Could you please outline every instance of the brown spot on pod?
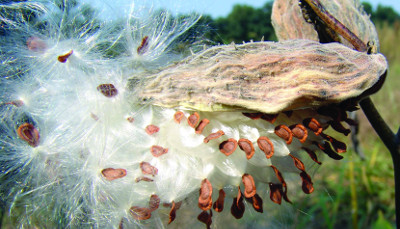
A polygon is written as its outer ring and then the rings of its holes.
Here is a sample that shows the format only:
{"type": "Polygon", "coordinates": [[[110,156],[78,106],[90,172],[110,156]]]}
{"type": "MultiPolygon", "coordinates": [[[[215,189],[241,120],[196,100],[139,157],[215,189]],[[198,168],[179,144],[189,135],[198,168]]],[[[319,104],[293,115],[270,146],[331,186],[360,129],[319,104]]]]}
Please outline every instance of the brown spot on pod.
{"type": "Polygon", "coordinates": [[[251,119],[256,120],[261,118],[262,114],[263,113],[242,113],[243,115],[251,119]]]}
{"type": "Polygon", "coordinates": [[[73,53],[73,50],[72,50],[67,53],[63,55],[58,56],[58,61],[62,63],[65,63],[68,59],[73,53]]]}
{"type": "Polygon", "coordinates": [[[147,134],[152,135],[155,133],[159,132],[160,128],[156,126],[151,124],[151,125],[146,126],[145,130],[147,134]]]}
{"type": "Polygon", "coordinates": [[[245,211],[245,206],[243,202],[243,198],[241,194],[240,187],[238,193],[237,197],[234,198],[233,201],[231,208],[231,214],[237,219],[238,219],[242,218],[245,211]]]}
{"type": "Polygon", "coordinates": [[[302,189],[304,193],[309,194],[313,192],[314,190],[313,184],[310,176],[304,171],[300,173],[300,177],[302,178],[302,189]]]}
{"type": "Polygon", "coordinates": [[[317,137],[321,132],[322,134],[323,129],[319,122],[316,119],[312,118],[306,118],[308,119],[304,119],[303,122],[304,126],[305,126],[314,132],[317,137]]]}
{"type": "Polygon", "coordinates": [[[323,164],[319,161],[318,160],[316,153],[310,149],[304,147],[301,149],[305,150],[310,157],[313,161],[319,164],[323,164]]]}
{"type": "Polygon", "coordinates": [[[279,137],[286,141],[286,144],[291,144],[293,135],[292,134],[291,130],[285,125],[280,125],[275,127],[275,134],[279,137]]]}
{"type": "Polygon", "coordinates": [[[222,130],[220,130],[214,133],[209,134],[208,136],[204,138],[204,143],[208,143],[210,140],[219,138],[220,137],[225,134],[222,130]]]}
{"type": "Polygon", "coordinates": [[[257,142],[258,146],[265,154],[267,159],[271,158],[273,156],[274,152],[274,147],[272,143],[267,137],[263,136],[262,136],[258,138],[257,142]]]}
{"type": "Polygon", "coordinates": [[[222,212],[224,208],[224,200],[226,195],[224,190],[222,189],[219,190],[219,195],[217,200],[215,201],[213,205],[213,209],[217,212],[222,212]]]}
{"type": "Polygon", "coordinates": [[[124,169],[120,168],[116,169],[112,168],[105,168],[107,169],[103,169],[101,172],[103,176],[106,180],[110,181],[124,177],[127,175],[127,171],[124,169]]]}
{"type": "Polygon", "coordinates": [[[291,131],[294,137],[296,137],[302,143],[304,143],[306,140],[308,136],[308,134],[307,130],[304,126],[300,124],[298,124],[290,126],[291,131]]]}
{"type": "Polygon", "coordinates": [[[150,37],[146,36],[142,38],[142,40],[141,44],[137,49],[137,53],[140,55],[144,54],[148,49],[149,42],[148,39],[150,37]]]}
{"type": "Polygon", "coordinates": [[[188,117],[188,122],[189,126],[193,127],[194,128],[196,127],[200,119],[200,117],[198,113],[196,112],[192,114],[188,117]]]}
{"type": "Polygon", "coordinates": [[[340,160],[343,159],[343,156],[340,155],[333,151],[330,144],[328,144],[330,143],[325,141],[323,144],[315,142],[312,143],[317,146],[325,153],[331,158],[336,160],[340,160]]]}
{"type": "Polygon", "coordinates": [[[103,94],[105,96],[110,98],[116,96],[118,93],[118,91],[113,84],[100,84],[97,88],[97,90],[103,94]]]}
{"type": "Polygon", "coordinates": [[[136,184],[137,183],[141,181],[152,182],[153,182],[153,179],[146,177],[142,176],[135,179],[136,184]]]}
{"type": "Polygon", "coordinates": [[[199,208],[203,210],[204,211],[211,209],[212,205],[212,186],[210,182],[206,179],[205,179],[201,182],[201,186],[199,191],[199,195],[198,204],[199,208]]]}
{"type": "Polygon", "coordinates": [[[238,144],[241,150],[245,152],[246,156],[246,157],[248,160],[251,159],[255,152],[254,146],[253,145],[251,141],[247,139],[239,139],[238,144]]]}
{"type": "Polygon", "coordinates": [[[168,224],[172,223],[175,220],[176,216],[176,212],[180,207],[182,203],[183,202],[174,203],[176,202],[172,201],[171,209],[169,213],[169,220],[168,224]]]}
{"type": "Polygon", "coordinates": [[[39,132],[31,123],[24,123],[17,128],[17,134],[22,140],[26,141],[29,145],[33,147],[37,147],[39,144],[40,137],[39,132]]]}
{"type": "Polygon", "coordinates": [[[156,211],[154,210],[158,209],[160,203],[160,199],[157,195],[153,194],[154,195],[151,195],[149,203],[149,209],[152,211],[156,211]]]}
{"type": "Polygon", "coordinates": [[[277,184],[269,183],[270,191],[270,197],[271,201],[280,205],[281,204],[283,191],[282,184],[277,184]]]}
{"type": "Polygon", "coordinates": [[[257,194],[256,194],[252,197],[251,201],[254,209],[258,212],[263,213],[263,201],[261,197],[257,194]]]}
{"type": "Polygon", "coordinates": [[[134,206],[130,208],[130,213],[135,220],[146,220],[150,218],[151,218],[151,210],[147,208],[143,207],[134,206]]]}
{"type": "Polygon", "coordinates": [[[296,167],[297,168],[302,171],[305,171],[305,167],[303,162],[302,161],[291,154],[288,155],[293,159],[293,160],[296,167]]]}
{"type": "Polygon", "coordinates": [[[321,133],[321,136],[325,139],[329,141],[337,153],[345,153],[347,151],[347,147],[346,144],[330,136],[323,133],[321,133]]]}
{"type": "Polygon", "coordinates": [[[202,120],[201,120],[197,127],[195,129],[195,133],[197,134],[201,134],[206,126],[208,125],[210,121],[208,119],[204,119],[202,120]]]}
{"type": "Polygon", "coordinates": [[[209,214],[207,211],[203,211],[199,214],[197,218],[199,221],[204,223],[205,225],[206,223],[207,229],[208,229],[212,228],[210,227],[212,223],[212,213],[211,209],[209,214]]]}
{"type": "Polygon", "coordinates": [[[184,113],[181,111],[177,111],[174,115],[174,121],[179,124],[180,124],[181,120],[185,117],[184,113]]]}
{"type": "Polygon", "coordinates": [[[167,153],[168,153],[168,149],[166,148],[160,147],[162,146],[153,145],[150,150],[153,156],[155,157],[159,157],[167,153]]]}
{"type": "Polygon", "coordinates": [[[226,155],[227,156],[231,155],[236,149],[238,144],[236,140],[232,138],[229,139],[220,143],[219,148],[220,152],[226,155]]]}
{"type": "Polygon", "coordinates": [[[278,116],[278,114],[267,114],[263,113],[261,116],[261,120],[262,119],[271,123],[272,124],[275,122],[278,116]]]}
{"type": "Polygon", "coordinates": [[[143,174],[150,175],[154,176],[158,174],[158,169],[150,164],[151,163],[146,162],[142,162],[140,163],[140,167],[141,169],[143,174]]]}
{"type": "Polygon", "coordinates": [[[242,177],[242,181],[244,185],[245,189],[244,191],[244,195],[246,198],[250,198],[253,197],[256,193],[256,188],[255,183],[253,177],[249,174],[244,174],[242,177]]]}

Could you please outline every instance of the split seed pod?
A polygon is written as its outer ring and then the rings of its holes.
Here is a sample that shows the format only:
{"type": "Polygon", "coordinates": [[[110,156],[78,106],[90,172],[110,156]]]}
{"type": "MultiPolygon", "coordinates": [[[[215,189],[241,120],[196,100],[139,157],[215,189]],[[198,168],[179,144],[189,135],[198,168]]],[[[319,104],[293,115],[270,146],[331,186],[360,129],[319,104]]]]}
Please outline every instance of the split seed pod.
{"type": "Polygon", "coordinates": [[[382,54],[368,54],[355,51],[343,45],[337,43],[321,44],[317,42],[308,40],[291,40],[282,42],[258,42],[239,45],[229,45],[213,47],[208,49],[197,55],[190,57],[179,63],[150,76],[148,81],[141,86],[138,94],[140,101],[166,107],[185,107],[203,111],[227,111],[237,109],[243,110],[247,109],[272,114],[287,110],[291,110],[309,107],[316,107],[341,102],[348,99],[366,96],[365,91],[371,88],[376,84],[380,85],[384,78],[388,63],[382,54]]]}

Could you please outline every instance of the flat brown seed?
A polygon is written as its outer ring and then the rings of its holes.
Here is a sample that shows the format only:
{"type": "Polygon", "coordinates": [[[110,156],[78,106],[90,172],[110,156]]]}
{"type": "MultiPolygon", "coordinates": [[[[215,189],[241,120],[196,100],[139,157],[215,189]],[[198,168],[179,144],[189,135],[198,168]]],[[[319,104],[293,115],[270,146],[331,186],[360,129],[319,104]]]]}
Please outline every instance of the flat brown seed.
{"type": "Polygon", "coordinates": [[[127,121],[131,123],[135,122],[134,121],[134,118],[132,117],[127,117],[127,121]]]}
{"type": "Polygon", "coordinates": [[[40,137],[39,132],[31,123],[25,123],[21,125],[20,125],[17,130],[17,133],[20,138],[25,141],[31,146],[33,147],[37,147],[39,145],[39,141],[40,137]]]}
{"type": "Polygon", "coordinates": [[[276,126],[275,130],[275,134],[279,137],[286,141],[287,144],[291,144],[293,135],[292,134],[291,130],[285,125],[278,125],[280,126],[276,126]]]}
{"type": "Polygon", "coordinates": [[[267,137],[263,136],[262,136],[258,138],[257,142],[258,146],[265,154],[267,159],[271,158],[273,156],[274,152],[274,147],[272,143],[267,137]]]}
{"type": "Polygon", "coordinates": [[[150,37],[146,36],[142,38],[142,40],[141,44],[137,49],[137,53],[140,55],[144,54],[148,49],[149,42],[148,39],[150,37]]]}
{"type": "Polygon", "coordinates": [[[291,131],[294,137],[296,137],[302,143],[304,143],[306,140],[308,136],[308,134],[307,130],[304,126],[300,124],[298,124],[290,126],[291,131]]]}
{"type": "Polygon", "coordinates": [[[220,130],[214,133],[209,134],[208,136],[204,138],[204,143],[208,143],[210,140],[219,138],[220,137],[225,134],[222,130],[220,130]]]}
{"type": "Polygon", "coordinates": [[[255,183],[253,177],[249,174],[244,174],[242,177],[242,181],[244,185],[245,189],[244,191],[244,195],[246,198],[250,198],[253,197],[256,193],[256,188],[255,183]]]}
{"type": "Polygon", "coordinates": [[[112,168],[105,168],[107,169],[103,169],[101,172],[103,176],[106,180],[110,181],[124,177],[127,175],[127,171],[124,169],[120,168],[116,169],[112,168]]]}
{"type": "Polygon", "coordinates": [[[155,157],[159,157],[167,153],[168,153],[168,149],[166,148],[160,147],[162,146],[153,145],[150,150],[153,156],[155,157]]]}
{"type": "Polygon", "coordinates": [[[307,173],[303,171],[303,172],[300,173],[300,177],[302,178],[302,188],[304,193],[309,194],[313,192],[314,190],[313,184],[311,178],[307,173]]]}
{"type": "Polygon", "coordinates": [[[176,212],[179,208],[180,207],[180,203],[178,202],[179,203],[175,203],[173,200],[172,203],[171,209],[169,215],[169,220],[168,224],[172,223],[175,220],[176,216],[176,212]]]}
{"type": "Polygon", "coordinates": [[[297,168],[302,171],[305,171],[305,167],[303,162],[299,159],[295,157],[291,154],[289,154],[290,158],[291,156],[293,160],[296,167],[297,168]]]}
{"type": "Polygon", "coordinates": [[[254,146],[253,145],[251,141],[247,139],[239,139],[238,144],[241,150],[245,152],[246,156],[246,157],[248,160],[251,159],[255,152],[254,146]]]}
{"type": "Polygon", "coordinates": [[[198,204],[199,208],[203,210],[204,211],[211,209],[212,205],[212,186],[210,182],[206,179],[205,179],[201,182],[201,186],[199,191],[199,195],[198,204]]]}
{"type": "Polygon", "coordinates": [[[160,199],[157,195],[153,194],[154,195],[151,195],[149,203],[149,209],[152,211],[156,211],[154,210],[158,209],[160,203],[160,199]]]}
{"type": "MultiPolygon", "coordinates": [[[[351,130],[344,127],[340,121],[336,121],[337,120],[333,121],[329,121],[328,124],[335,130],[340,133],[344,134],[346,137],[351,131],[351,130]]],[[[349,120],[351,119],[346,119],[349,120]]]]}
{"type": "Polygon", "coordinates": [[[272,124],[275,122],[278,116],[278,114],[267,114],[263,113],[261,116],[261,120],[262,119],[271,123],[272,124]]]}
{"type": "Polygon", "coordinates": [[[257,194],[255,194],[252,198],[252,204],[254,209],[258,212],[263,213],[263,201],[261,197],[257,194]]]}
{"type": "Polygon", "coordinates": [[[145,130],[147,134],[152,135],[155,133],[159,132],[160,128],[156,126],[151,124],[151,125],[146,126],[145,130]]]}
{"type": "Polygon", "coordinates": [[[315,142],[312,143],[317,146],[325,153],[331,158],[336,160],[340,160],[344,157],[338,154],[332,149],[330,143],[325,141],[323,144],[315,142]]]}
{"type": "Polygon", "coordinates": [[[238,219],[242,218],[245,211],[245,206],[243,202],[243,197],[240,196],[239,198],[237,197],[234,198],[233,201],[231,208],[231,214],[237,219],[238,219]]]}
{"type": "Polygon", "coordinates": [[[208,119],[204,119],[202,120],[201,120],[197,127],[195,129],[195,133],[197,134],[201,134],[206,126],[208,125],[210,121],[208,119]]]}
{"type": "Polygon", "coordinates": [[[180,124],[181,120],[185,117],[184,113],[180,111],[177,111],[174,115],[174,121],[179,124],[180,124]]]}
{"type": "Polygon", "coordinates": [[[213,205],[213,209],[217,212],[222,212],[224,208],[224,200],[226,195],[224,190],[222,189],[219,190],[219,195],[217,200],[215,201],[213,205]]]}
{"type": "Polygon", "coordinates": [[[136,183],[140,182],[140,181],[153,182],[153,179],[147,177],[141,176],[142,177],[137,177],[135,180],[136,183]]]}
{"type": "Polygon", "coordinates": [[[280,205],[282,201],[282,195],[283,193],[282,184],[277,184],[269,183],[270,191],[270,197],[271,201],[280,205]]]}
{"type": "Polygon", "coordinates": [[[73,53],[73,50],[72,50],[67,53],[63,55],[58,56],[58,61],[62,63],[65,63],[68,59],[73,53]]]}
{"type": "Polygon", "coordinates": [[[193,114],[188,117],[188,122],[189,126],[193,127],[194,128],[196,127],[200,119],[200,117],[198,113],[196,112],[193,113],[193,114]]]}
{"type": "Polygon", "coordinates": [[[255,120],[260,119],[263,113],[242,113],[243,115],[251,119],[255,120]]]}
{"type": "Polygon", "coordinates": [[[323,133],[321,133],[321,135],[322,137],[330,142],[334,149],[337,153],[345,153],[347,151],[347,147],[346,144],[330,136],[323,133]]]}
{"type": "Polygon", "coordinates": [[[316,153],[310,149],[304,147],[301,149],[305,150],[313,161],[319,164],[323,164],[319,161],[318,160],[316,153]]]}
{"type": "Polygon", "coordinates": [[[273,169],[276,176],[281,183],[282,184],[283,192],[282,190],[282,195],[285,201],[291,203],[293,203],[288,199],[287,194],[287,185],[281,173],[275,166],[271,165],[270,167],[273,169]]]}
{"type": "Polygon", "coordinates": [[[143,207],[134,206],[130,208],[130,213],[135,220],[146,220],[150,218],[151,218],[151,210],[147,208],[143,207]]]}
{"type": "Polygon", "coordinates": [[[142,162],[140,163],[140,167],[141,169],[143,174],[147,175],[151,175],[154,176],[158,174],[158,169],[150,164],[151,163],[146,162],[142,162]]]}
{"type": "Polygon", "coordinates": [[[105,96],[110,98],[116,96],[118,93],[118,91],[113,84],[100,84],[97,88],[97,90],[103,94],[105,96]]]}
{"type": "Polygon", "coordinates": [[[208,229],[212,228],[210,227],[212,223],[212,213],[210,210],[210,214],[206,211],[202,211],[198,216],[197,218],[199,221],[204,223],[205,225],[206,223],[207,229],[208,229]]]}
{"type": "Polygon", "coordinates": [[[304,126],[305,126],[311,130],[318,136],[323,130],[322,126],[320,124],[316,119],[312,118],[308,118],[304,120],[303,121],[304,126]]]}
{"type": "Polygon", "coordinates": [[[220,143],[219,148],[220,152],[226,155],[227,156],[231,155],[236,149],[238,144],[236,140],[232,138],[229,139],[220,143]]]}

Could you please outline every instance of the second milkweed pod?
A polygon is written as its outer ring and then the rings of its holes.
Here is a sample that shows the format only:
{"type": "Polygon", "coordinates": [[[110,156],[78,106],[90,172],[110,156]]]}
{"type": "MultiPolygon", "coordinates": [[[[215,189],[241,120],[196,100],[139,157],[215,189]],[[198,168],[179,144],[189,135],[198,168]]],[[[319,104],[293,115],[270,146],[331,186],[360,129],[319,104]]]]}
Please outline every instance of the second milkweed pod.
{"type": "Polygon", "coordinates": [[[317,107],[334,103],[338,103],[353,98],[359,99],[376,90],[374,86],[379,87],[384,79],[387,67],[387,61],[383,55],[361,53],[337,43],[321,44],[317,42],[308,40],[290,40],[282,42],[258,42],[239,45],[229,45],[212,47],[179,63],[150,76],[146,82],[138,88],[138,96],[140,101],[166,107],[184,107],[202,111],[252,110],[272,114],[284,111],[309,107],[317,107]]]}

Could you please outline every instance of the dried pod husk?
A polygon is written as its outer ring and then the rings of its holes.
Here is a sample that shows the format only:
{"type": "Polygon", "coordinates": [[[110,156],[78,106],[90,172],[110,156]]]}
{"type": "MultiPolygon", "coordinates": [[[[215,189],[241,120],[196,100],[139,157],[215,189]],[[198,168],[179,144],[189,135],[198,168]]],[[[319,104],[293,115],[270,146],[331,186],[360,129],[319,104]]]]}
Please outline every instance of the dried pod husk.
{"type": "Polygon", "coordinates": [[[311,107],[316,107],[333,103],[338,103],[351,98],[356,98],[375,85],[383,77],[387,67],[387,62],[384,56],[380,54],[369,55],[356,51],[337,43],[321,44],[317,42],[308,40],[291,40],[282,42],[258,42],[239,45],[231,45],[212,47],[148,77],[144,84],[138,87],[138,94],[139,102],[148,103],[165,107],[184,107],[204,111],[226,111],[236,109],[242,110],[247,109],[272,114],[282,111],[311,107]]]}
{"type": "MultiPolygon", "coordinates": [[[[318,41],[320,40],[312,22],[315,21],[305,8],[305,1],[300,1],[304,3],[298,4],[298,0],[275,0],[273,6],[272,16],[271,20],[277,36],[280,41],[291,39],[308,39],[318,41]]],[[[378,34],[374,25],[370,20],[370,16],[366,14],[359,0],[319,0],[326,10],[328,12],[343,24],[366,44],[369,42],[373,42],[379,48],[378,34]]],[[[342,43],[349,47],[354,47],[340,35],[335,41],[342,43]]]]}

